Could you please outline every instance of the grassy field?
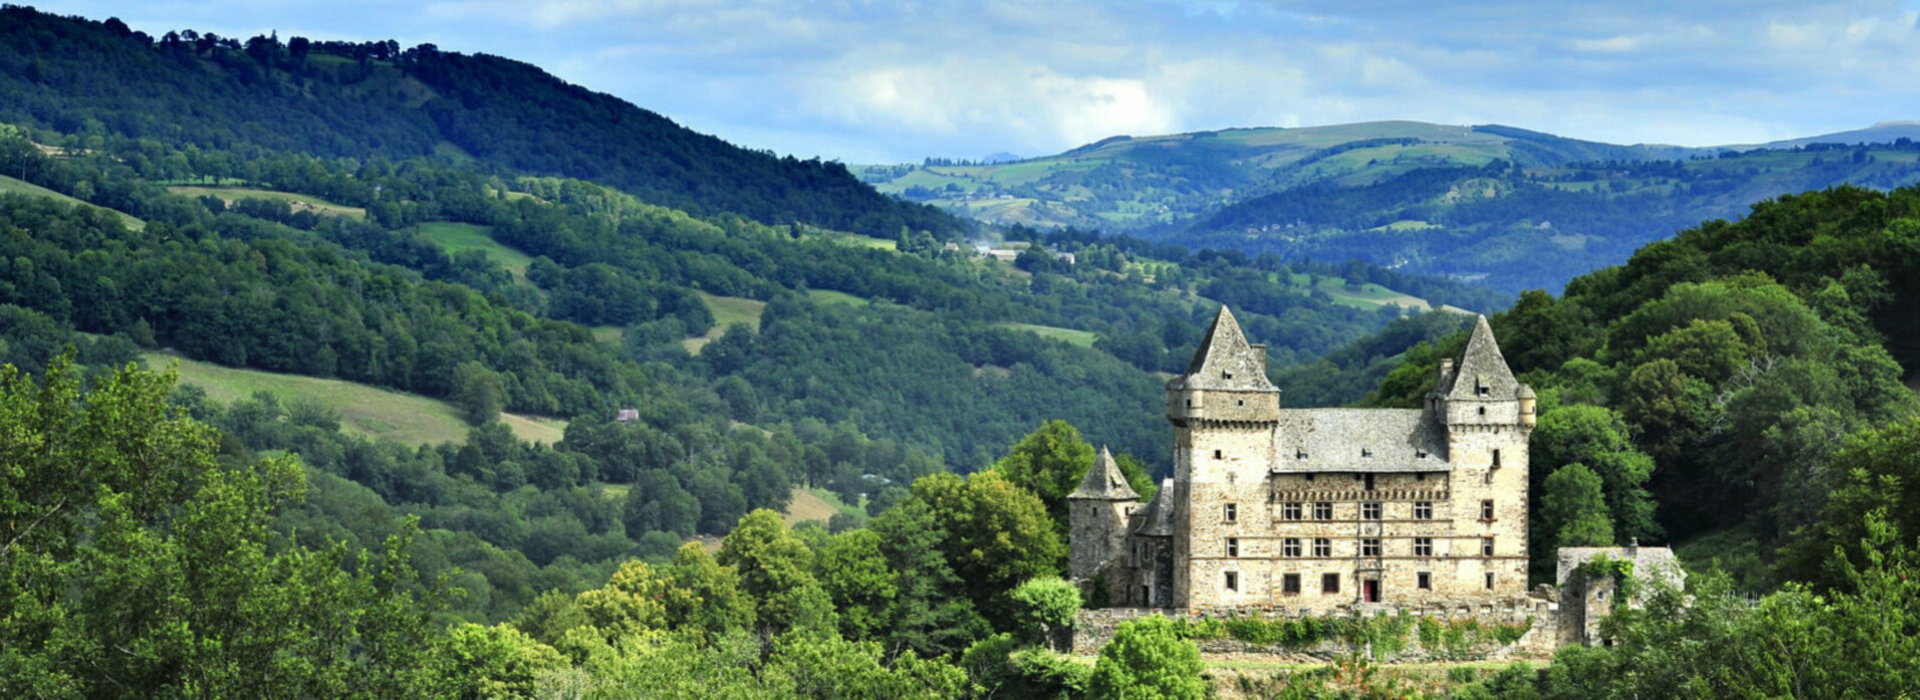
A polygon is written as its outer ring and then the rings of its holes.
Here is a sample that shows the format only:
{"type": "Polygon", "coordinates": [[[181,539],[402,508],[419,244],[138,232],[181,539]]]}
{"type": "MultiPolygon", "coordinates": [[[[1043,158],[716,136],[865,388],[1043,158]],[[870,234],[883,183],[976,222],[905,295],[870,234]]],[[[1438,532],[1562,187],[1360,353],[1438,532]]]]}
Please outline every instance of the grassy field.
{"type": "Polygon", "coordinates": [[[721,337],[728,326],[737,323],[744,324],[757,332],[759,328],[760,317],[766,306],[765,302],[746,298],[717,296],[704,293],[699,294],[715,318],[715,325],[706,335],[681,341],[689,352],[697,355],[706,344],[721,337]]]}
{"type": "Polygon", "coordinates": [[[166,188],[173,193],[196,198],[210,195],[218,197],[229,204],[240,199],[263,199],[289,202],[295,211],[310,210],[325,216],[342,216],[358,220],[366,218],[364,208],[341,205],[308,195],[270,190],[248,188],[188,186],[173,186],[166,188]]]}
{"type": "Polygon", "coordinates": [[[792,499],[784,515],[786,522],[791,526],[808,520],[826,523],[836,514],[847,514],[864,520],[865,514],[861,508],[844,503],[837,494],[822,488],[809,489],[796,487],[791,491],[792,499]]]}
{"type": "Polygon", "coordinates": [[[813,290],[808,290],[809,298],[816,302],[844,304],[855,306],[865,306],[870,304],[870,300],[847,293],[831,290],[813,290]]]}
{"type": "Polygon", "coordinates": [[[6,193],[48,197],[69,205],[74,204],[98,208],[116,214],[130,228],[137,230],[144,230],[144,221],[119,211],[96,206],[60,193],[10,177],[0,176],[0,193],[6,193]]]}
{"type": "Polygon", "coordinates": [[[429,222],[418,225],[417,231],[450,254],[454,254],[469,250],[479,250],[508,270],[520,276],[524,276],[525,271],[532,258],[519,250],[497,242],[490,235],[492,227],[464,223],[442,222],[429,222]]]}
{"type": "Polygon", "coordinates": [[[1064,341],[1070,344],[1085,348],[1090,348],[1096,340],[1096,336],[1093,332],[1071,329],[1034,324],[1014,323],[997,324],[1004,327],[1033,332],[1045,338],[1064,341]]]}
{"type": "MultiPolygon", "coordinates": [[[[284,404],[296,399],[315,399],[339,411],[343,431],[414,445],[464,441],[469,427],[456,408],[443,401],[345,381],[232,368],[155,352],[143,355],[150,368],[162,369],[178,361],[181,383],[199,386],[216,403],[227,404],[262,390],[271,392],[284,404]]],[[[505,414],[501,418],[521,439],[552,444],[564,436],[565,420],[505,414]]]]}

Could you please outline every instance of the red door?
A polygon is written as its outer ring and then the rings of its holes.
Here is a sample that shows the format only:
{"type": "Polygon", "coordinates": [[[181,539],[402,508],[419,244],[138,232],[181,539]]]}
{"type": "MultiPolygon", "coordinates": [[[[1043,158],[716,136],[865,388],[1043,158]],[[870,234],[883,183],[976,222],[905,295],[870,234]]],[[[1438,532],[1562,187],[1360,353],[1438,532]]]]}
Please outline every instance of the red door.
{"type": "Polygon", "coordinates": [[[1378,580],[1367,580],[1363,582],[1363,596],[1364,602],[1377,603],[1381,601],[1381,582],[1378,580]]]}

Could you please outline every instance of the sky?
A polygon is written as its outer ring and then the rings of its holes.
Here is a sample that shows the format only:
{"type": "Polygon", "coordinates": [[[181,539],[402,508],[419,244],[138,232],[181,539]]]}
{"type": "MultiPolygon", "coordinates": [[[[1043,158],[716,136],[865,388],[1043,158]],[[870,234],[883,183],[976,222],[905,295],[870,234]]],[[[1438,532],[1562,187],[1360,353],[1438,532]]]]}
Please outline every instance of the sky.
{"type": "Polygon", "coordinates": [[[1597,141],[1698,146],[1756,143],[1865,127],[1877,122],[1920,119],[1920,0],[1813,2],[1790,0],[1685,0],[1560,3],[1537,0],[1301,0],[988,0],[976,2],[900,0],[327,0],[52,0],[14,0],[53,13],[118,18],[151,35],[187,28],[241,38],[277,31],[282,39],[396,40],[404,47],[433,42],[443,50],[499,55],[535,64],[563,79],[621,98],[741,146],[858,164],[1055,153],[1107,137],[1261,126],[1295,127],[1399,119],[1455,124],[1497,123],[1597,141]]]}

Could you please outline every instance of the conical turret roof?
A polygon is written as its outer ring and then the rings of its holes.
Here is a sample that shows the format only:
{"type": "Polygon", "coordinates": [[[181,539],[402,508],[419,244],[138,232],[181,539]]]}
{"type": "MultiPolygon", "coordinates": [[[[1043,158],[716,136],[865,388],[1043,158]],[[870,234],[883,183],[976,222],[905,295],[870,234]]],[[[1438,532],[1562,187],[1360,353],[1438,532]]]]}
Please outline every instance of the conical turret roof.
{"type": "Polygon", "coordinates": [[[1197,350],[1185,374],[1169,382],[1169,388],[1177,389],[1181,388],[1253,391],[1278,390],[1266,377],[1264,349],[1251,345],[1228,307],[1223,305],[1197,350]]]}
{"type": "Polygon", "coordinates": [[[1070,499],[1134,501],[1139,499],[1139,495],[1131,488],[1108,448],[1103,446],[1098,457],[1086,474],[1078,488],[1067,496],[1070,499]]]}
{"type": "Polygon", "coordinates": [[[1511,372],[1496,342],[1486,317],[1482,315],[1477,318],[1468,342],[1452,372],[1450,387],[1438,387],[1447,399],[1495,399],[1508,400],[1516,398],[1520,385],[1511,372]]]}

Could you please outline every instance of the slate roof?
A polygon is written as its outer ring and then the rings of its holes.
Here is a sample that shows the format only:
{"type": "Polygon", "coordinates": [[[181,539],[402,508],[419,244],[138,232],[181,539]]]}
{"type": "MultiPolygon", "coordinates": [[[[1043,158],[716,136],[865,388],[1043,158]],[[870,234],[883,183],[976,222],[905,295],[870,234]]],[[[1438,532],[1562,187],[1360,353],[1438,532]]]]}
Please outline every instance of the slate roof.
{"type": "Polygon", "coordinates": [[[1485,316],[1479,316],[1467,344],[1449,377],[1443,378],[1441,386],[1436,386],[1436,392],[1448,399],[1479,399],[1510,400],[1516,398],[1520,386],[1505,362],[1485,316]],[[1483,386],[1487,391],[1483,396],[1479,390],[1483,386]]]}
{"type": "Polygon", "coordinates": [[[1171,521],[1172,509],[1170,501],[1173,490],[1172,478],[1162,480],[1155,497],[1140,515],[1141,524],[1134,534],[1147,536],[1170,537],[1174,533],[1171,521]]]}
{"type": "Polygon", "coordinates": [[[1103,446],[1099,455],[1095,462],[1089,469],[1078,488],[1066,497],[1070,499],[1137,501],[1139,496],[1126,481],[1122,472],[1107,447],[1103,446]]]}
{"type": "Polygon", "coordinates": [[[1278,473],[1332,472],[1336,473],[1443,472],[1450,470],[1445,429],[1421,409],[1337,409],[1290,409],[1281,411],[1276,461],[1271,470],[1278,473]]]}
{"type": "Polygon", "coordinates": [[[1196,352],[1185,374],[1168,381],[1168,390],[1195,389],[1208,390],[1279,391],[1266,376],[1264,346],[1251,345],[1229,309],[1223,305],[1196,352]]]}

